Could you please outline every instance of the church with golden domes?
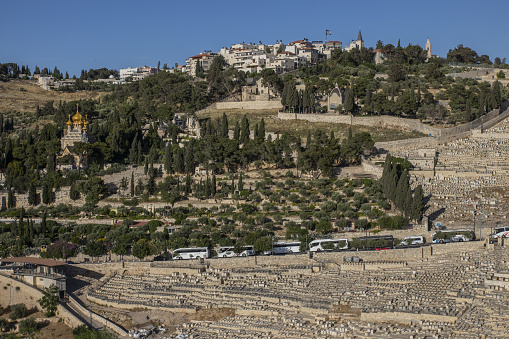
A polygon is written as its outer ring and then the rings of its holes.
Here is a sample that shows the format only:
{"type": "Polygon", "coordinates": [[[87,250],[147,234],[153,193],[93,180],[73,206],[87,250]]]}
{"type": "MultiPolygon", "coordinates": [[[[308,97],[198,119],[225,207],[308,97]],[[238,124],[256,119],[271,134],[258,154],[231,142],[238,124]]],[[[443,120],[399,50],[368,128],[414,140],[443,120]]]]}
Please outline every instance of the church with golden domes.
{"type": "Polygon", "coordinates": [[[86,154],[76,154],[73,149],[75,142],[89,143],[91,138],[88,132],[88,127],[89,123],[87,117],[83,118],[83,116],[79,113],[78,108],[78,103],[77,105],[76,112],[72,118],[71,118],[70,114],[68,120],[66,124],[68,129],[64,130],[64,135],[61,139],[61,148],[63,151],[61,155],[57,158],[63,158],[69,156],[73,161],[72,165],[79,168],[86,167],[86,154]]]}

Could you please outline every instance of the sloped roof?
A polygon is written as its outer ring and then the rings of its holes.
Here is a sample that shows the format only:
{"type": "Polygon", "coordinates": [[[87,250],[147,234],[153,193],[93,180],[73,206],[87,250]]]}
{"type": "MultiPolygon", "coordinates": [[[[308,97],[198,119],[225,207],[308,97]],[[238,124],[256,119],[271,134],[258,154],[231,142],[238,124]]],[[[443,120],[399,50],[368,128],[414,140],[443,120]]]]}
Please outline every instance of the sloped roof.
{"type": "Polygon", "coordinates": [[[10,258],[2,259],[0,261],[4,262],[17,263],[27,263],[39,265],[44,266],[49,266],[53,267],[57,266],[61,266],[68,265],[65,263],[60,261],[49,259],[40,258],[32,257],[14,257],[10,258]]]}

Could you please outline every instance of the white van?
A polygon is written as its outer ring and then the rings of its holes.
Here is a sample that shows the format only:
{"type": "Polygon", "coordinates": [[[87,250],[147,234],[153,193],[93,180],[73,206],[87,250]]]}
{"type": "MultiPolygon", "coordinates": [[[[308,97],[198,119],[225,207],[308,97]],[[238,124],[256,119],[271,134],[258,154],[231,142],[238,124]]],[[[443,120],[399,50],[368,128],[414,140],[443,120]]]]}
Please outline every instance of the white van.
{"type": "Polygon", "coordinates": [[[422,245],[423,245],[427,242],[426,241],[425,237],[421,236],[407,236],[401,241],[400,246],[422,245]]]}

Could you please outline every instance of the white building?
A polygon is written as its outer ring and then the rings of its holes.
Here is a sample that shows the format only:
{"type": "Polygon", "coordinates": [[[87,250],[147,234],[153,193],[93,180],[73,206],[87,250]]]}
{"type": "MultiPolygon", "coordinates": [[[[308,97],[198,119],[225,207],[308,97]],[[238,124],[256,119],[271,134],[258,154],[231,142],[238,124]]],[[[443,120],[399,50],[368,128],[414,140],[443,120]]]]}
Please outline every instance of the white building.
{"type": "Polygon", "coordinates": [[[349,51],[348,52],[355,48],[359,49],[359,50],[363,48],[364,46],[364,41],[363,41],[360,28],[359,29],[358,36],[356,41],[352,40],[352,41],[348,47],[345,47],[345,51],[349,51]]]}
{"type": "Polygon", "coordinates": [[[120,69],[119,74],[120,81],[123,82],[129,77],[133,77],[133,79],[135,75],[140,72],[140,68],[123,68],[125,69],[120,69]]]}
{"type": "Polygon", "coordinates": [[[218,55],[217,53],[201,53],[198,55],[192,56],[186,60],[186,74],[189,75],[194,76],[195,74],[196,68],[198,64],[202,72],[207,72],[209,69],[214,57],[218,55]]]}

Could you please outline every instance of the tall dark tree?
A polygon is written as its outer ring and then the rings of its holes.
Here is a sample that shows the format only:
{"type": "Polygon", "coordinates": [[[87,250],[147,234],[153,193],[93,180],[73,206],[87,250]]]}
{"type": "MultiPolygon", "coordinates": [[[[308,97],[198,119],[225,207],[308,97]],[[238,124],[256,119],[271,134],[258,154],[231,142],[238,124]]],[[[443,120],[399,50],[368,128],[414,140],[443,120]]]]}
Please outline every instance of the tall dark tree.
{"type": "Polygon", "coordinates": [[[240,141],[240,127],[238,121],[236,121],[234,129],[233,138],[233,140],[240,141]]]}
{"type": "Polygon", "coordinates": [[[348,86],[345,92],[345,96],[344,107],[345,111],[346,111],[353,114],[355,105],[354,100],[354,95],[353,90],[349,87],[348,86]]]}
{"type": "Polygon", "coordinates": [[[36,187],[34,183],[31,183],[29,188],[28,195],[28,203],[33,206],[36,206],[37,204],[37,200],[36,187]]]}
{"type": "Polygon", "coordinates": [[[134,173],[133,171],[131,175],[130,188],[130,193],[131,197],[134,197],[135,191],[135,184],[134,173]]]}
{"type": "Polygon", "coordinates": [[[172,173],[172,150],[170,149],[171,145],[169,143],[165,148],[164,160],[164,164],[165,170],[167,174],[172,173]]]}
{"type": "Polygon", "coordinates": [[[224,112],[222,117],[221,124],[221,137],[224,138],[228,138],[228,132],[229,130],[228,125],[228,121],[227,117],[225,113],[224,112]]]}
{"type": "Polygon", "coordinates": [[[423,190],[421,185],[420,185],[418,186],[417,186],[414,192],[413,198],[412,211],[412,219],[419,221],[422,219],[425,207],[423,190]]]}
{"type": "Polygon", "coordinates": [[[249,121],[248,120],[246,115],[243,116],[241,123],[241,128],[240,139],[240,143],[244,144],[249,141],[250,137],[249,121]]]}

